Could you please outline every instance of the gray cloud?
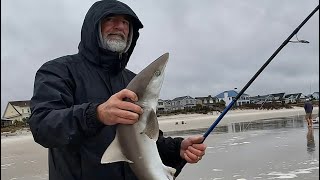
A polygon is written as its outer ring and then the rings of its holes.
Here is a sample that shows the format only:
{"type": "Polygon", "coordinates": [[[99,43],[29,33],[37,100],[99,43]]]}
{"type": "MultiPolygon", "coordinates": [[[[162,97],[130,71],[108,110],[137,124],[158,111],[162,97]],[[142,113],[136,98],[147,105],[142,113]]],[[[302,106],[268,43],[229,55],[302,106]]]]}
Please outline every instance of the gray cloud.
{"type": "MultiPolygon", "coordinates": [[[[198,96],[215,95],[225,90],[229,90],[236,87],[240,90],[280,45],[317,5],[318,1],[285,0],[281,1],[273,0],[257,1],[253,0],[233,1],[204,0],[200,1],[182,0],[171,1],[167,0],[158,1],[142,0],[126,0],[125,2],[132,7],[143,23],[145,28],[141,30],[141,34],[135,50],[127,67],[137,73],[152,61],[165,52],[170,52],[170,60],[167,67],[165,80],[161,93],[161,98],[170,99],[185,95],[198,96]]],[[[80,40],[80,30],[86,12],[94,1],[61,0],[51,1],[29,0],[6,0],[1,2],[2,7],[1,22],[1,114],[8,101],[30,99],[32,95],[34,76],[37,70],[44,62],[63,55],[77,53],[77,47],[80,40]]],[[[285,92],[289,93],[300,92],[307,94],[315,91],[319,91],[319,11],[302,28],[298,34],[298,38],[311,41],[307,44],[289,43],[275,58],[248,89],[246,93],[252,95],[285,92]]]]}

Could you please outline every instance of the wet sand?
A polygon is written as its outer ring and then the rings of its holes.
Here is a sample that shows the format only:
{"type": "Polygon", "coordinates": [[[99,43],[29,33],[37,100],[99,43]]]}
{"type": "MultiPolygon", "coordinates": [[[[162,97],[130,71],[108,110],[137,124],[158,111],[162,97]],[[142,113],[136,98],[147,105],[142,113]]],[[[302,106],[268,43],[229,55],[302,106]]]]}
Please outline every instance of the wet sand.
{"type": "MultiPolygon", "coordinates": [[[[158,117],[159,124],[160,128],[163,132],[169,132],[184,131],[188,130],[204,128],[209,128],[214,121],[219,117],[220,113],[214,112],[210,114],[181,114],[177,115],[165,116],[158,117]]],[[[231,123],[235,123],[252,121],[266,119],[283,117],[298,116],[304,116],[305,114],[304,109],[300,107],[295,107],[291,109],[267,110],[230,110],[222,119],[217,126],[224,126],[231,123]]],[[[27,129],[23,129],[12,133],[1,133],[1,144],[10,141],[18,141],[20,136],[22,139],[26,136],[31,136],[31,132],[27,129]]],[[[319,111],[319,107],[314,107],[313,116],[316,117],[319,111]]]]}
{"type": "MultiPolygon", "coordinates": [[[[34,142],[32,135],[29,131],[24,130],[16,133],[4,135],[1,136],[1,179],[8,180],[29,180],[48,179],[47,149],[34,142]]],[[[159,117],[160,128],[166,133],[176,131],[180,137],[182,130],[187,130],[203,128],[208,128],[211,124],[218,116],[218,114],[209,115],[195,114],[189,115],[179,115],[163,117],[159,117]],[[181,124],[183,120],[185,124],[181,124]]],[[[230,130],[234,127],[229,125],[232,123],[236,123],[252,121],[262,119],[268,119],[276,117],[287,117],[300,115],[301,119],[305,115],[303,108],[296,108],[295,109],[269,110],[229,111],[216,128],[228,125],[230,130]]],[[[224,174],[217,175],[217,173],[212,174],[210,173],[219,171],[222,167],[216,163],[212,166],[210,162],[225,161],[222,157],[219,159],[220,155],[212,159],[210,154],[213,147],[216,147],[220,145],[210,143],[215,142],[222,135],[219,135],[208,139],[208,155],[200,165],[194,167],[201,167],[204,169],[190,168],[194,165],[188,165],[181,175],[178,179],[213,179],[212,177],[230,178],[228,174],[230,174],[231,170],[223,169],[224,174]],[[217,167],[212,170],[204,168],[205,167],[217,167]]],[[[254,157],[263,157],[264,148],[261,149],[259,143],[250,149],[260,150],[261,154],[254,157]]],[[[232,155],[234,158],[241,155],[236,150],[232,155]]],[[[235,178],[237,174],[242,173],[234,171],[234,177],[230,179],[242,179],[240,178],[235,178]]],[[[221,143],[226,142],[226,137],[222,136],[221,143]]],[[[315,117],[318,112],[318,106],[314,110],[315,117]]],[[[224,157],[231,156],[226,150],[226,155],[221,155],[224,157]]],[[[239,164],[231,167],[235,168],[243,166],[239,164]]],[[[302,135],[305,136],[305,130],[302,130],[302,135]]],[[[244,148],[243,153],[248,152],[244,148]]],[[[276,172],[276,170],[268,172],[271,173],[276,172]]],[[[198,132],[198,134],[202,134],[204,132],[198,132]]],[[[235,163],[230,161],[231,165],[235,163]]],[[[257,175],[256,177],[261,177],[261,175],[257,175]]],[[[301,123],[305,123],[302,119],[301,123]]],[[[296,141],[292,141],[293,144],[296,141]]],[[[226,164],[225,166],[231,166],[226,164]]]]}
{"type": "MultiPolygon", "coordinates": [[[[213,122],[217,119],[220,114],[215,112],[211,114],[183,114],[167,116],[162,116],[158,118],[160,129],[164,132],[182,131],[195,129],[206,128],[210,127],[213,122]]],[[[266,119],[283,117],[298,116],[305,115],[304,109],[301,107],[295,107],[291,109],[267,110],[230,110],[222,119],[217,126],[224,126],[231,123],[235,123],[252,121],[266,119]]],[[[5,143],[11,139],[15,141],[21,137],[27,136],[31,136],[31,132],[27,129],[23,129],[13,133],[1,133],[1,143],[5,143]]],[[[318,114],[319,110],[319,107],[314,107],[313,114],[314,118],[318,114]]]]}
{"type": "MultiPolygon", "coordinates": [[[[234,132],[232,128],[233,124],[228,128],[227,132],[217,132],[210,134],[206,141],[208,147],[205,155],[199,164],[187,164],[176,180],[249,180],[262,179],[311,180],[315,180],[319,179],[319,129],[315,128],[308,128],[303,116],[299,117],[262,120],[257,123],[251,123],[248,127],[241,130],[239,128],[234,132]]],[[[186,131],[184,135],[189,136],[193,134],[198,134],[203,132],[191,132],[186,131]]],[[[235,123],[241,126],[242,123],[235,123]]]]}
{"type": "MultiPolygon", "coordinates": [[[[164,116],[158,118],[160,127],[161,130],[165,132],[178,131],[203,128],[209,128],[213,122],[217,119],[220,114],[215,113],[211,114],[198,114],[182,115],[164,116]]],[[[256,120],[275,118],[283,117],[298,116],[305,115],[304,109],[300,107],[296,107],[291,109],[267,110],[232,110],[227,113],[219,123],[217,126],[223,126],[232,123],[253,121],[256,120]]],[[[316,106],[313,111],[314,118],[318,113],[319,109],[316,106]]]]}

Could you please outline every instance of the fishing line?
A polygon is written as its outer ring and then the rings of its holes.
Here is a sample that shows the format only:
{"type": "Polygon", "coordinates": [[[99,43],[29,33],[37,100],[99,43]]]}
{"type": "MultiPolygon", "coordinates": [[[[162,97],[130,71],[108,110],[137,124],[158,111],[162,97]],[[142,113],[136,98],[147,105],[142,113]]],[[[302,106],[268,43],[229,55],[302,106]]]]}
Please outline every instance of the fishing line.
{"type": "MultiPolygon", "coordinates": [[[[290,40],[294,35],[298,33],[298,32],[301,28],[313,15],[318,9],[319,11],[319,4],[307,17],[290,35],[271,56],[256,73],[250,80],[243,88],[238,94],[231,102],[223,111],[210,127],[208,129],[203,136],[204,138],[202,142],[206,141],[205,140],[208,136],[213,130],[221,120],[224,116],[231,108],[240,97],[245,91],[259,75],[273,59],[282,49],[290,40]]],[[[174,173],[174,177],[177,177],[187,162],[188,161],[183,160],[183,162],[177,168],[177,170],[175,174],[174,173]]]]}

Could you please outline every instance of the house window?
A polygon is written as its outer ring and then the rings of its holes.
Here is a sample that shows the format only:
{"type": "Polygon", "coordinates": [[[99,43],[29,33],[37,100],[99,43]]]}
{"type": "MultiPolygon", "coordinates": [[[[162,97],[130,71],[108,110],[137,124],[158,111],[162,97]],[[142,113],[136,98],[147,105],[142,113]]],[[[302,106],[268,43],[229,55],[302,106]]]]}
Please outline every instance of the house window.
{"type": "Polygon", "coordinates": [[[24,109],[22,109],[22,113],[24,113],[24,109]]]}

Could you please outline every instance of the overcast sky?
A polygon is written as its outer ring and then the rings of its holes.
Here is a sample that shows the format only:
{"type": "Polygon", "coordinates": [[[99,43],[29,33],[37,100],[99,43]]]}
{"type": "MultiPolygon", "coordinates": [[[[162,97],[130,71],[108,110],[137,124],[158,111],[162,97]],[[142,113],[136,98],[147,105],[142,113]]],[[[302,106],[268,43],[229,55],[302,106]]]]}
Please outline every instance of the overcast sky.
{"type": "MultiPolygon", "coordinates": [[[[214,96],[224,91],[236,88],[240,91],[244,86],[281,44],[318,4],[319,0],[236,0],[160,0],[126,0],[125,2],[134,10],[144,25],[134,52],[128,64],[128,68],[137,73],[154,60],[165,52],[169,52],[170,56],[166,71],[166,75],[160,96],[163,99],[172,99],[179,96],[189,95],[193,97],[212,95],[214,96]]],[[[85,14],[94,1],[64,0],[47,1],[41,0],[2,0],[1,5],[1,116],[8,101],[28,100],[32,97],[34,76],[38,68],[47,61],[64,55],[77,53],[80,40],[80,31],[85,14]]],[[[297,35],[298,39],[309,40],[310,44],[290,43],[289,42],[245,92],[250,95],[261,95],[280,92],[291,93],[301,92],[306,95],[319,90],[319,10],[302,28],[297,35]]]]}

